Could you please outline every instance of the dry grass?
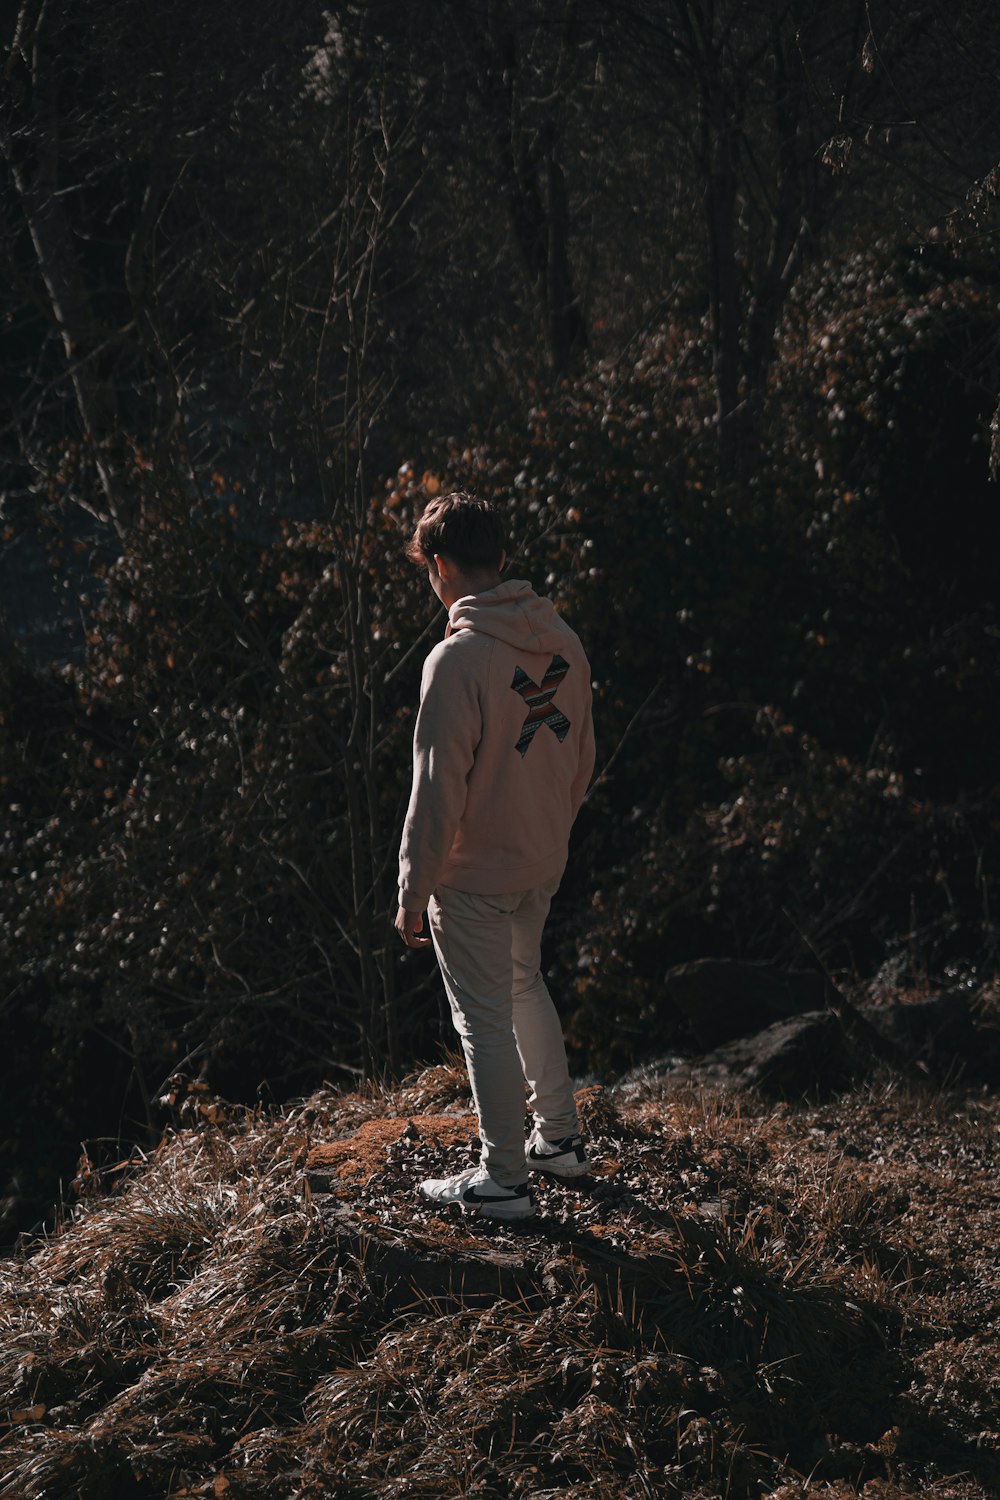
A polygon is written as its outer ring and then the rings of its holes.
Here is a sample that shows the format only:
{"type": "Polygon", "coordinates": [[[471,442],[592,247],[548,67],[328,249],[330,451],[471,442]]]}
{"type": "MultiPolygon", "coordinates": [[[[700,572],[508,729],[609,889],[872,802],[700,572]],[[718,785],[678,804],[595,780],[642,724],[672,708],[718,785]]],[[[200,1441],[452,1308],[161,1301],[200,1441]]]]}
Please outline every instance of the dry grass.
{"type": "Polygon", "coordinates": [[[324,1093],[268,1119],[199,1102],[194,1117],[104,1196],[86,1201],[59,1235],[0,1265],[0,1497],[311,1497],[533,1497],[537,1500],[634,1500],[656,1496],[979,1500],[996,1491],[997,1471],[996,1098],[981,1092],[903,1090],[892,1078],[820,1106],[780,1107],[652,1080],[579,1095],[601,1168],[577,1185],[539,1184],[540,1217],[513,1230],[440,1214],[418,1203],[416,1181],[467,1161],[475,1139],[462,1070],[442,1064],[392,1092],[346,1096],[324,1093]]]}

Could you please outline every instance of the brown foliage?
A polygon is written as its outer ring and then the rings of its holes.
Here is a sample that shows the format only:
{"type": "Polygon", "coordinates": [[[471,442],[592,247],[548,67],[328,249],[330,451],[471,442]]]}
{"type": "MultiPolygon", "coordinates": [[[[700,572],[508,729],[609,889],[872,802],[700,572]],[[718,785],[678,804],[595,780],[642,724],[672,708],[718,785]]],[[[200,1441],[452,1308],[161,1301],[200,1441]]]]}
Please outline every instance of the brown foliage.
{"type": "Polygon", "coordinates": [[[518,1230],[452,1219],[418,1203],[415,1181],[455,1161],[435,1119],[469,1136],[461,1071],[439,1066],[392,1092],[322,1093],[273,1117],[232,1110],[166,1137],[156,1153],[45,1243],[28,1246],[0,1275],[0,1402],[6,1414],[3,1493],[25,1497],[93,1493],[260,1496],[501,1495],[805,1495],[849,1496],[983,1500],[993,1482],[990,1350],[969,1328],[996,1314],[989,1262],[995,1102],[983,1095],[904,1093],[888,1080],[823,1108],[766,1108],[751,1096],[722,1097],[653,1078],[583,1095],[599,1170],[576,1185],[539,1183],[540,1217],[518,1230]],[[311,1193],[309,1163],[323,1163],[330,1195],[311,1193]]]}

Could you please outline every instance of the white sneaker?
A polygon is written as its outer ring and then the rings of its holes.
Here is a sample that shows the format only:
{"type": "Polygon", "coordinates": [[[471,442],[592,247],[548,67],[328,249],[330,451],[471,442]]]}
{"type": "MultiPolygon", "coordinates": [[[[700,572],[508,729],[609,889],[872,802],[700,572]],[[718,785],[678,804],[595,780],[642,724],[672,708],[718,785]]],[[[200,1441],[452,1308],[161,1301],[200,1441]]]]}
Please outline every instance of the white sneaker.
{"type": "Polygon", "coordinates": [[[591,1165],[581,1136],[577,1135],[564,1138],[554,1143],[546,1141],[535,1126],[529,1137],[525,1147],[526,1166],[531,1170],[559,1178],[574,1178],[588,1174],[591,1165]]]}
{"type": "Polygon", "coordinates": [[[513,1188],[501,1186],[493,1181],[485,1167],[480,1164],[450,1178],[424,1180],[419,1186],[419,1194],[429,1202],[442,1205],[457,1204],[467,1212],[494,1219],[513,1219],[533,1216],[536,1211],[527,1181],[513,1188]]]}

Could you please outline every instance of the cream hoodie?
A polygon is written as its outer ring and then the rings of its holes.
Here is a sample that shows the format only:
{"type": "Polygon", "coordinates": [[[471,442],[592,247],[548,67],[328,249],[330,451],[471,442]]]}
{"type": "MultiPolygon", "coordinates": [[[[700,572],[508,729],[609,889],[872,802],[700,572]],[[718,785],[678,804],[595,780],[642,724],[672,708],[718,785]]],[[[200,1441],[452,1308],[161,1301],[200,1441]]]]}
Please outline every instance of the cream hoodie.
{"type": "Polygon", "coordinates": [[[451,607],[445,638],[429,653],[423,669],[420,706],[414,733],[412,789],[400,847],[400,906],[422,913],[432,892],[440,885],[487,895],[527,890],[561,873],[566,863],[570,830],[593,772],[594,758],[590,669],[580,641],[549,600],[538,597],[526,581],[508,580],[491,590],[461,598],[451,607]]]}

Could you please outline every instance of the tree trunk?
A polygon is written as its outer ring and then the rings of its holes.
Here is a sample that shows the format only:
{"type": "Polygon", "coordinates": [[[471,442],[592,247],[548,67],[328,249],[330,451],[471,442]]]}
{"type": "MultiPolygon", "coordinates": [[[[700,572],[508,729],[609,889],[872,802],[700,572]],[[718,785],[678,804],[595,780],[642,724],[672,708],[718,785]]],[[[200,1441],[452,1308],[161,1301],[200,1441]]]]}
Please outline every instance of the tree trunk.
{"type": "Polygon", "coordinates": [[[469,28],[470,45],[480,54],[480,98],[491,119],[496,170],[503,194],[507,199],[515,241],[531,285],[539,300],[552,373],[557,377],[567,369],[574,354],[587,346],[586,322],[574,286],[569,257],[570,213],[565,177],[558,155],[558,133],[555,115],[564,89],[575,24],[575,8],[571,6],[564,22],[560,53],[553,75],[548,113],[541,125],[530,126],[521,115],[521,59],[512,15],[507,9],[487,23],[485,31],[469,28]]]}
{"type": "Polygon", "coordinates": [[[1,144],[28,228],[56,327],[60,334],[85,438],[91,445],[107,512],[94,511],[103,522],[111,522],[122,535],[129,510],[123,476],[119,416],[115,392],[108,374],[112,337],[97,318],[77,257],[71,226],[59,191],[56,117],[45,72],[45,60],[36,37],[32,50],[32,69],[20,68],[16,82],[24,104],[19,111],[14,105],[1,144]]]}
{"type": "Polygon", "coordinates": [[[548,201],[545,299],[547,316],[549,353],[554,374],[558,376],[568,368],[574,355],[583,350],[587,342],[585,319],[574,289],[568,253],[569,221],[568,199],[564,174],[553,147],[548,154],[548,201]]]}
{"type": "Polygon", "coordinates": [[[734,130],[727,91],[721,80],[711,79],[709,98],[703,102],[703,139],[708,168],[705,181],[705,207],[709,244],[710,301],[720,476],[724,480],[743,477],[743,445],[740,417],[741,334],[742,302],[736,247],[736,207],[737,185],[734,130]]]}

